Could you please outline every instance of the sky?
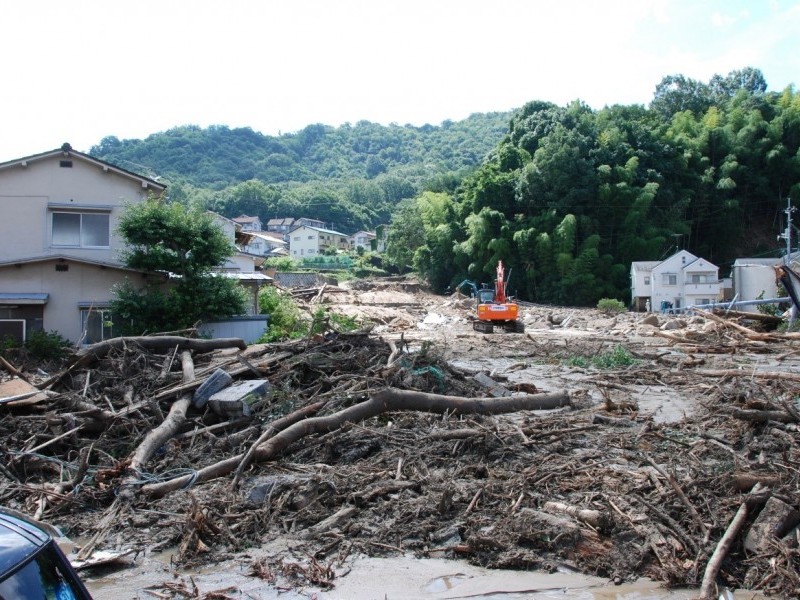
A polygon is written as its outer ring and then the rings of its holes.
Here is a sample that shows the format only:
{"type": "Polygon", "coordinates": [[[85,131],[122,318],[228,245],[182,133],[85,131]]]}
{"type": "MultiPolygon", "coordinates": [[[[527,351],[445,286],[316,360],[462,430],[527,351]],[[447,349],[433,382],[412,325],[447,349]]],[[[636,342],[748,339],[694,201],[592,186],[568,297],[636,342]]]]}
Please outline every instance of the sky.
{"type": "Polygon", "coordinates": [[[59,148],[65,141],[84,153],[107,136],[135,140],[182,125],[246,127],[270,136],[294,132],[316,122],[333,126],[365,120],[382,124],[438,125],[445,120],[459,121],[474,113],[514,110],[535,99],[564,105],[577,99],[596,109],[615,104],[649,104],[657,84],[666,76],[679,74],[701,81],[745,67],[760,68],[772,92],[800,82],[800,0],[136,0],[28,0],[3,3],[0,49],[5,58],[0,77],[0,162],[59,148]]]}

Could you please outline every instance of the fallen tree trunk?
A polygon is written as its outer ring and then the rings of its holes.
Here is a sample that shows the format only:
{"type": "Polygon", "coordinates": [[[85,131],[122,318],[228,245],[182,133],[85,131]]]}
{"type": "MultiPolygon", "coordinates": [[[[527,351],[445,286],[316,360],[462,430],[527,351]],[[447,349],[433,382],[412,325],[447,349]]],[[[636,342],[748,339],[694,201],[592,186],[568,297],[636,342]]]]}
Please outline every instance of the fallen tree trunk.
{"type": "MultiPolygon", "coordinates": [[[[555,393],[514,396],[499,398],[464,398],[388,388],[383,388],[368,400],[328,416],[305,419],[283,430],[256,449],[253,459],[262,462],[273,458],[294,442],[308,435],[333,431],[348,422],[358,422],[387,412],[404,410],[456,414],[500,414],[528,410],[552,409],[569,405],[570,401],[568,393],[564,391],[555,393]]],[[[192,483],[205,481],[228,474],[236,468],[244,456],[240,454],[202,469],[194,473],[163,482],[145,485],[141,489],[144,494],[155,497],[159,497],[192,483]]]]}
{"type": "Polygon", "coordinates": [[[229,348],[236,348],[243,350],[247,348],[246,343],[240,338],[199,339],[174,336],[137,336],[115,338],[94,344],[81,349],[74,355],[72,363],[64,370],[47,380],[36,385],[37,389],[45,389],[57,383],[72,371],[90,364],[105,357],[112,350],[122,348],[129,344],[134,344],[149,350],[165,350],[176,348],[182,350],[192,350],[200,353],[229,348]]]}
{"type": "MultiPolygon", "coordinates": [[[[127,470],[132,474],[120,487],[119,496],[124,499],[132,499],[134,486],[138,481],[139,475],[144,466],[161,446],[175,434],[186,419],[186,412],[191,402],[191,394],[186,394],[172,404],[168,416],[159,426],[149,432],[131,457],[127,470]]],[[[183,381],[191,381],[194,377],[194,365],[189,350],[184,350],[182,354],[183,381]]]]}
{"type": "Polygon", "coordinates": [[[727,377],[746,377],[758,379],[764,379],[771,380],[778,379],[796,382],[800,382],[800,374],[787,372],[775,371],[760,371],[746,370],[724,369],[720,370],[704,369],[698,369],[692,372],[702,376],[726,378],[727,377]]]}
{"type": "Polygon", "coordinates": [[[112,350],[121,348],[129,344],[134,344],[149,350],[166,350],[176,347],[180,350],[192,350],[198,352],[207,352],[215,350],[235,347],[243,350],[247,347],[244,341],[240,338],[199,339],[176,336],[136,336],[114,338],[88,346],[76,353],[79,363],[83,365],[88,364],[107,355],[112,350]]]}
{"type": "MultiPolygon", "coordinates": [[[[119,486],[117,495],[112,504],[108,509],[91,539],[84,546],[77,555],[80,560],[85,560],[91,555],[97,545],[105,538],[113,524],[124,512],[130,505],[139,482],[142,468],[156,451],[160,447],[173,436],[185,419],[185,415],[191,400],[191,395],[185,395],[173,404],[167,417],[161,424],[150,432],[139,445],[126,466],[127,475],[119,486]]],[[[189,381],[194,378],[194,365],[191,354],[187,349],[182,354],[183,381],[189,381]]]]}
{"type": "MultiPolygon", "coordinates": [[[[747,519],[748,513],[748,505],[747,500],[742,503],[716,547],[707,564],[701,586],[699,600],[710,600],[716,597],[716,578],[722,564],[739,532],[747,519]]],[[[756,484],[750,494],[756,494],[760,492],[761,488],[760,484],[756,484]]]]}

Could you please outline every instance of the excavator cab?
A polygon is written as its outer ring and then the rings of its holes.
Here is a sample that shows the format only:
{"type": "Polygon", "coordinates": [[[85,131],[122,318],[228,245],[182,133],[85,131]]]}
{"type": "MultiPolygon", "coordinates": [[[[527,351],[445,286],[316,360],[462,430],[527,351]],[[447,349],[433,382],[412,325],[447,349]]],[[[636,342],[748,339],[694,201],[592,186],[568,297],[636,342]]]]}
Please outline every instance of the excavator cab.
{"type": "Polygon", "coordinates": [[[489,304],[493,303],[495,295],[495,289],[485,287],[477,291],[477,296],[478,304],[489,304]]]}

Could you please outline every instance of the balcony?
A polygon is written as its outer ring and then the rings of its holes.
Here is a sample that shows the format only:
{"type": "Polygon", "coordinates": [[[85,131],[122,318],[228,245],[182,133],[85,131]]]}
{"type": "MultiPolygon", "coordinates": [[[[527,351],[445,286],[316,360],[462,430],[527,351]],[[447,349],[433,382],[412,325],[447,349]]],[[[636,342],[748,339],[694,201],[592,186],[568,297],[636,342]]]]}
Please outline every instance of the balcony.
{"type": "Polygon", "coordinates": [[[719,295],[721,291],[721,282],[717,281],[707,283],[684,283],[684,295],[691,296],[703,295],[704,296],[715,297],[719,295]]]}

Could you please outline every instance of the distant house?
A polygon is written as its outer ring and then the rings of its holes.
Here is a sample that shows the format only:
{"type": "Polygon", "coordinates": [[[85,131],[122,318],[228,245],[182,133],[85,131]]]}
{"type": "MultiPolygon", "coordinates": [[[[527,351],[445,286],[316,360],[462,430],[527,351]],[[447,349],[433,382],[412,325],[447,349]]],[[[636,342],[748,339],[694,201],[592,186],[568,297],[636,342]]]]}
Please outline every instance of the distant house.
{"type": "Polygon", "coordinates": [[[684,308],[697,305],[707,304],[721,299],[722,289],[717,266],[702,258],[696,256],[683,249],[663,261],[634,261],[631,266],[631,283],[632,309],[639,311],[646,310],[648,303],[652,310],[662,310],[666,308],[684,308]]]}
{"type": "Polygon", "coordinates": [[[367,250],[371,250],[371,241],[376,239],[376,234],[371,232],[362,230],[355,233],[350,236],[349,237],[350,248],[354,250],[361,248],[367,250]]]}
{"type": "Polygon", "coordinates": [[[242,215],[231,220],[240,225],[241,225],[241,230],[246,232],[249,231],[262,231],[262,223],[259,217],[253,216],[242,215]]]}
{"type": "Polygon", "coordinates": [[[149,195],[160,196],[166,188],[163,184],[74,150],[68,143],[59,148],[38,154],[0,163],[0,338],[9,336],[23,342],[31,331],[56,331],[63,337],[75,343],[92,343],[115,336],[114,317],[109,309],[114,285],[127,281],[142,285],[149,279],[162,279],[164,275],[150,274],[126,268],[122,262],[120,251],[124,249],[124,241],[116,231],[126,203],[142,203],[149,195]]]}
{"type": "Polygon", "coordinates": [[[264,257],[279,257],[288,255],[288,242],[278,235],[261,231],[252,231],[246,233],[246,241],[240,244],[240,250],[264,257]]]}
{"type": "Polygon", "coordinates": [[[267,223],[267,232],[277,233],[281,235],[285,241],[289,242],[288,235],[292,229],[304,225],[325,229],[325,222],[319,220],[302,217],[297,219],[289,217],[290,218],[280,218],[270,219],[267,223]]]}
{"type": "MultiPolygon", "coordinates": [[[[254,315],[259,313],[258,292],[262,286],[271,284],[272,278],[261,272],[260,269],[266,259],[262,256],[253,254],[238,249],[223,264],[216,267],[214,271],[235,280],[247,290],[249,299],[246,314],[254,315]]],[[[243,235],[247,238],[250,234],[242,234],[241,230],[242,226],[234,219],[228,219],[216,213],[210,212],[212,216],[231,242],[231,246],[236,246],[241,240],[243,235]]]]}
{"type": "Polygon", "coordinates": [[[306,225],[302,225],[294,229],[289,234],[289,250],[291,258],[301,258],[310,256],[314,257],[319,255],[329,248],[345,251],[349,250],[350,245],[347,235],[336,231],[306,225]]]}

